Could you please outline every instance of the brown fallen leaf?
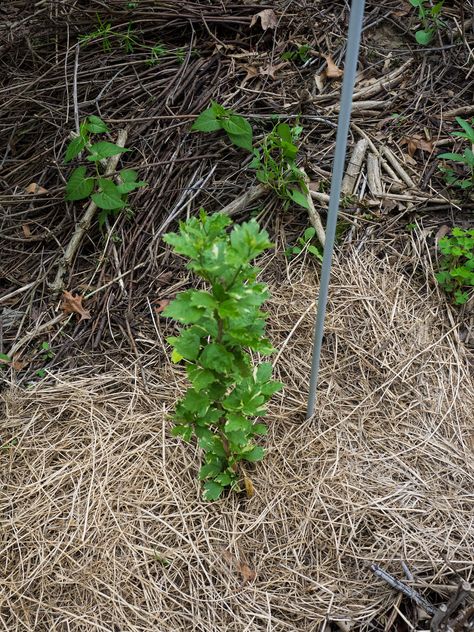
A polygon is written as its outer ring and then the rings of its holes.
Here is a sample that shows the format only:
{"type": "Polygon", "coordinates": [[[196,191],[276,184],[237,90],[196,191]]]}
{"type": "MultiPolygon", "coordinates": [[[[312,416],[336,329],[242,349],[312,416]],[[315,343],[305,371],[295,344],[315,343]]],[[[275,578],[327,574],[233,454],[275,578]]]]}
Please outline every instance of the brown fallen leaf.
{"type": "Polygon", "coordinates": [[[262,29],[265,31],[269,28],[275,29],[277,25],[277,17],[272,9],[265,9],[254,15],[253,16],[250,25],[250,29],[256,24],[258,19],[260,19],[262,29]]]}
{"type": "Polygon", "coordinates": [[[244,473],[244,484],[246,492],[248,498],[252,498],[254,496],[255,492],[253,484],[250,478],[244,473]]]}
{"type": "Polygon", "coordinates": [[[31,237],[31,231],[28,223],[24,223],[26,224],[22,224],[22,230],[24,235],[27,239],[31,237]]]}
{"type": "Polygon", "coordinates": [[[29,194],[33,194],[42,195],[48,193],[48,192],[49,191],[38,184],[33,182],[25,188],[25,192],[29,194]]]}
{"type": "Polygon", "coordinates": [[[327,78],[340,78],[343,74],[343,70],[342,70],[338,67],[337,66],[330,55],[329,55],[325,57],[327,65],[327,68],[325,72],[327,78]]]}
{"type": "Polygon", "coordinates": [[[254,581],[256,578],[256,571],[248,566],[245,562],[239,561],[237,565],[237,571],[241,574],[242,578],[244,584],[254,581]]]}
{"type": "Polygon", "coordinates": [[[13,358],[11,364],[12,368],[16,371],[20,371],[30,363],[30,360],[26,359],[22,360],[19,356],[13,356],[13,358]]]}
{"type": "Polygon", "coordinates": [[[323,72],[320,74],[316,74],[314,77],[315,84],[317,89],[319,93],[322,93],[324,89],[324,81],[326,77],[325,73],[323,72]]]}
{"type": "Polygon", "coordinates": [[[266,67],[265,68],[261,67],[259,69],[259,74],[262,76],[268,76],[275,81],[276,77],[276,73],[282,68],[288,65],[288,62],[285,61],[275,65],[270,64],[266,67]]]}
{"type": "Polygon", "coordinates": [[[165,308],[169,305],[170,301],[169,299],[164,299],[155,301],[158,304],[155,308],[156,313],[159,314],[164,311],[165,308]]]}
{"type": "Polygon", "coordinates": [[[401,2],[399,2],[400,8],[392,12],[392,15],[396,17],[403,17],[409,14],[413,9],[412,5],[406,0],[401,0],[401,2]]]}
{"type": "Polygon", "coordinates": [[[408,155],[412,158],[417,150],[419,150],[430,153],[433,151],[433,142],[424,138],[420,134],[415,134],[415,135],[403,138],[400,144],[402,145],[407,144],[407,149],[408,155]]]}
{"type": "Polygon", "coordinates": [[[82,303],[84,297],[77,294],[75,295],[68,291],[63,291],[63,300],[61,305],[61,309],[67,314],[71,313],[75,313],[80,316],[79,321],[80,322],[84,320],[91,319],[92,317],[89,310],[85,309],[82,303]]]}

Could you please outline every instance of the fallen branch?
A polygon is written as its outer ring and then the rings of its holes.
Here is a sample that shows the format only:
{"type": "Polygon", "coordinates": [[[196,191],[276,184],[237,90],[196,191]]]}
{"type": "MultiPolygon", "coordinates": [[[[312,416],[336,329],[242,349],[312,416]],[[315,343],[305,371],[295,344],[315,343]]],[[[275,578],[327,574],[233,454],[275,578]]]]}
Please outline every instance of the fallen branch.
{"type": "MultiPolygon", "coordinates": [[[[95,202],[91,201],[88,205],[84,214],[78,223],[71,239],[59,264],[56,276],[54,281],[51,285],[52,292],[58,292],[62,290],[64,286],[63,278],[75,255],[83,239],[91,224],[97,209],[95,202]]],[[[104,176],[105,177],[111,176],[115,171],[121,154],[117,154],[108,160],[104,176]]],[[[127,130],[119,131],[116,144],[120,147],[124,147],[127,139],[127,130]]]]}
{"type": "Polygon", "coordinates": [[[219,211],[222,213],[227,214],[230,216],[234,215],[243,210],[248,206],[265,195],[270,189],[266,186],[261,184],[251,188],[242,195],[231,202],[219,211]]]}
{"type": "Polygon", "coordinates": [[[372,564],[370,568],[379,578],[383,580],[396,590],[402,593],[414,601],[415,603],[429,614],[433,616],[438,611],[435,607],[419,593],[415,590],[399,580],[383,569],[376,564],[372,564]]]}
{"type": "Polygon", "coordinates": [[[308,209],[307,209],[310,222],[314,228],[317,236],[320,243],[324,249],[326,239],[325,231],[319,214],[314,205],[312,197],[312,192],[310,189],[310,182],[307,174],[303,171],[305,175],[305,180],[308,191],[306,197],[308,204],[308,209]]]}
{"type": "Polygon", "coordinates": [[[393,168],[397,173],[406,185],[410,188],[415,188],[416,185],[400,164],[400,162],[396,156],[387,146],[383,146],[382,151],[383,155],[387,158],[393,168]]]}
{"type": "Polygon", "coordinates": [[[369,189],[374,197],[378,197],[382,194],[383,190],[382,184],[379,158],[370,151],[367,156],[367,177],[369,189]]]}
{"type": "Polygon", "coordinates": [[[365,98],[372,97],[383,90],[387,90],[399,84],[403,79],[405,71],[411,64],[413,60],[410,58],[401,66],[384,76],[380,78],[372,84],[361,89],[353,95],[353,100],[356,101],[365,98]]]}
{"type": "Polygon", "coordinates": [[[341,190],[344,195],[352,195],[356,184],[357,179],[360,173],[368,146],[368,140],[362,137],[356,144],[351,155],[342,183],[341,190]]]}

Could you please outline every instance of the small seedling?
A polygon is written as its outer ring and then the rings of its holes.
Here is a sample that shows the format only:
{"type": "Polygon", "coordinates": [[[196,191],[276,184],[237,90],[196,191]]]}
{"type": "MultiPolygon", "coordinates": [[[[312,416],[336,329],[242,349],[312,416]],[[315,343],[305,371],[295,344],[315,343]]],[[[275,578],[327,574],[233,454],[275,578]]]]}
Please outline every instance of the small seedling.
{"type": "Polygon", "coordinates": [[[54,357],[54,353],[52,351],[49,343],[47,342],[43,342],[41,346],[42,355],[42,359],[45,361],[52,359],[54,357]]]}
{"type": "Polygon", "coordinates": [[[298,61],[301,63],[306,63],[311,58],[310,55],[311,48],[308,44],[304,44],[293,48],[281,54],[281,59],[287,61],[298,61]]]}
{"type": "Polygon", "coordinates": [[[316,232],[314,227],[309,227],[304,231],[303,237],[299,237],[296,244],[287,248],[285,253],[288,258],[294,257],[300,254],[301,252],[306,251],[310,253],[316,257],[320,261],[322,261],[323,256],[321,251],[313,244],[311,243],[315,236],[316,232]]]}
{"type": "Polygon", "coordinates": [[[66,189],[66,201],[76,201],[91,198],[100,210],[99,215],[99,224],[103,225],[110,214],[116,214],[127,207],[128,194],[141,187],[146,186],[147,182],[139,181],[137,171],[130,169],[123,169],[118,174],[119,184],[115,183],[113,177],[104,177],[101,173],[103,161],[112,156],[130,151],[130,150],[107,141],[92,142],[92,137],[110,132],[107,126],[98,116],[89,116],[80,126],[80,134],[70,142],[67,148],[64,160],[65,165],[85,151],[88,153],[86,160],[95,164],[95,174],[91,176],[86,166],[80,166],[73,170],[67,182],[66,189]]]}
{"type": "Polygon", "coordinates": [[[463,154],[449,152],[440,154],[438,158],[452,161],[463,167],[465,174],[467,171],[468,177],[466,178],[458,175],[454,169],[444,166],[440,168],[444,175],[446,182],[462,189],[469,189],[474,187],[474,155],[473,151],[474,143],[474,118],[469,122],[457,116],[456,121],[464,131],[455,132],[451,135],[467,140],[470,146],[465,148],[463,154]]]}
{"type": "Polygon", "coordinates": [[[0,369],[3,368],[4,368],[11,364],[12,360],[7,354],[1,353],[0,354],[0,369]]]}
{"type": "Polygon", "coordinates": [[[97,29],[87,34],[79,35],[79,42],[86,45],[93,41],[97,40],[101,40],[104,53],[105,52],[109,52],[112,50],[112,46],[110,38],[113,33],[111,24],[102,21],[99,14],[96,14],[97,24],[97,29]]]}
{"type": "Polygon", "coordinates": [[[253,418],[265,415],[265,404],[283,385],[271,380],[272,366],[269,362],[254,367],[251,354],[270,355],[274,350],[264,335],[266,314],[259,309],[269,296],[266,286],[256,281],[259,269],[251,265],[252,260],[271,246],[267,232],[261,229],[255,219],[237,226],[228,234],[227,229],[231,223],[230,217],[219,213],[209,216],[202,210],[200,216],[180,223],[180,232],[165,235],[164,240],[173,247],[175,252],[190,259],[186,267],[208,284],[209,290],[189,290],[182,292],[165,308],[163,315],[172,318],[186,327],[178,335],[167,339],[174,349],[170,357],[174,363],[184,362],[191,386],[175,408],[173,434],[188,441],[195,435],[204,454],[204,463],[198,475],[204,483],[204,497],[208,500],[216,500],[227,487],[239,491],[242,481],[248,481],[242,463],[262,460],[265,450],[254,442],[255,437],[267,434],[267,425],[254,422],[253,418]]]}
{"type": "Polygon", "coordinates": [[[442,8],[443,10],[444,0],[441,0],[433,5],[432,2],[424,0],[409,0],[411,5],[418,10],[418,16],[421,28],[416,31],[415,36],[417,43],[424,46],[429,44],[432,40],[436,32],[445,25],[441,18],[442,8]]]}
{"type": "Polygon", "coordinates": [[[222,130],[226,132],[231,142],[238,147],[246,149],[251,152],[253,151],[253,131],[251,125],[244,117],[237,115],[231,110],[225,108],[212,100],[211,106],[200,114],[194,123],[191,129],[192,131],[211,132],[222,130]]]}
{"type": "Polygon", "coordinates": [[[443,256],[439,263],[439,271],[435,275],[438,282],[446,292],[453,295],[454,303],[460,305],[466,303],[472,293],[472,289],[474,286],[474,229],[469,229],[465,230],[458,227],[452,229],[451,234],[444,237],[439,240],[439,248],[443,256]]]}

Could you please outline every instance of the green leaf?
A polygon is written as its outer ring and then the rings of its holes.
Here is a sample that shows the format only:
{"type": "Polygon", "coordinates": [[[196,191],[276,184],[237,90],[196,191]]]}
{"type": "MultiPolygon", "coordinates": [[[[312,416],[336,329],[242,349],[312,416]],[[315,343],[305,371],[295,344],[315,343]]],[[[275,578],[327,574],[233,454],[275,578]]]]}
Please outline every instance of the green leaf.
{"type": "Polygon", "coordinates": [[[212,371],[204,369],[198,366],[192,365],[188,365],[186,369],[188,377],[196,391],[200,391],[216,381],[216,376],[212,371]]]}
{"type": "Polygon", "coordinates": [[[207,395],[203,394],[202,392],[198,392],[192,389],[188,389],[184,397],[180,402],[183,407],[190,412],[198,414],[200,416],[204,416],[208,409],[210,405],[210,401],[207,395]]]}
{"type": "Polygon", "coordinates": [[[119,184],[116,188],[117,192],[121,194],[121,195],[129,193],[137,189],[142,187],[147,186],[148,183],[143,181],[138,181],[136,182],[123,182],[119,184]]]}
{"type": "Polygon", "coordinates": [[[85,139],[80,136],[75,138],[68,144],[64,160],[64,164],[66,164],[81,153],[81,152],[85,147],[86,143],[85,139]]]}
{"type": "Polygon", "coordinates": [[[297,189],[287,189],[287,193],[289,198],[297,204],[308,210],[309,206],[307,196],[297,189]]]}
{"type": "Polygon", "coordinates": [[[316,233],[315,228],[311,226],[306,229],[304,233],[304,239],[305,241],[309,241],[314,238],[314,237],[316,233]]]}
{"type": "Polygon", "coordinates": [[[86,129],[92,133],[105,133],[109,131],[109,129],[105,123],[98,117],[94,115],[90,115],[88,118],[88,122],[86,124],[86,129]]]}
{"type": "Polygon", "coordinates": [[[100,178],[98,181],[101,191],[90,196],[95,203],[96,203],[97,207],[102,209],[111,210],[120,209],[125,207],[126,203],[121,197],[118,187],[110,180],[100,178]]]}
{"type": "Polygon", "coordinates": [[[415,38],[418,44],[423,45],[423,46],[427,45],[432,41],[434,33],[433,30],[418,30],[415,34],[415,38]]]}
{"type": "Polygon", "coordinates": [[[263,423],[258,423],[254,425],[252,429],[254,434],[257,435],[267,435],[268,433],[268,427],[263,423]]]}
{"type": "Polygon", "coordinates": [[[212,107],[211,107],[200,114],[192,126],[191,131],[209,132],[221,130],[222,126],[221,121],[218,120],[214,111],[212,107]]]}
{"type": "Polygon", "coordinates": [[[207,478],[213,478],[221,473],[222,469],[220,465],[216,463],[209,463],[211,464],[206,464],[201,467],[199,473],[199,480],[203,480],[207,478]]]}
{"type": "Polygon", "coordinates": [[[181,332],[179,337],[170,337],[166,339],[174,348],[181,357],[188,360],[194,360],[198,357],[200,350],[200,335],[192,328],[181,332]]]}
{"type": "Polygon", "coordinates": [[[233,413],[227,413],[227,420],[223,430],[226,432],[236,432],[241,431],[247,433],[251,430],[252,426],[251,422],[244,416],[233,413]]]}
{"type": "Polygon", "coordinates": [[[204,484],[204,493],[203,495],[205,500],[212,501],[218,499],[222,493],[224,489],[221,485],[213,481],[209,481],[204,484]]]}
{"type": "Polygon", "coordinates": [[[217,303],[214,297],[208,292],[195,290],[191,296],[191,303],[197,307],[205,308],[213,310],[217,307],[217,303]]]}
{"type": "Polygon", "coordinates": [[[187,291],[179,293],[173,301],[162,311],[162,316],[172,318],[184,324],[189,324],[196,323],[202,318],[206,311],[191,304],[191,297],[194,291],[192,290],[187,290],[187,291]]]}
{"type": "Polygon", "coordinates": [[[122,147],[110,142],[105,141],[101,141],[88,148],[90,154],[86,159],[90,161],[97,162],[106,158],[111,157],[115,155],[131,151],[129,149],[122,147]]]}
{"type": "Polygon", "coordinates": [[[6,354],[2,353],[0,353],[0,363],[3,362],[4,362],[8,363],[12,361],[10,357],[6,354]]]}
{"type": "Polygon", "coordinates": [[[448,152],[440,154],[438,156],[439,159],[446,159],[453,160],[459,162],[464,162],[464,156],[457,153],[448,152]]]}
{"type": "Polygon", "coordinates": [[[456,117],[456,122],[462,127],[465,132],[466,136],[470,141],[470,142],[474,144],[474,128],[465,120],[460,117],[456,117]]]}
{"type": "Polygon", "coordinates": [[[180,425],[175,425],[171,431],[171,432],[173,436],[180,436],[184,440],[188,442],[191,440],[192,434],[192,429],[190,426],[180,425]]]}
{"type": "Polygon", "coordinates": [[[228,372],[232,370],[234,362],[234,356],[222,344],[216,343],[211,343],[204,348],[199,358],[199,362],[204,368],[214,370],[219,373],[228,372]]]}
{"type": "Polygon", "coordinates": [[[265,449],[259,446],[255,446],[249,451],[244,453],[243,457],[244,457],[246,461],[255,462],[259,461],[263,459],[265,455],[265,449]]]}
{"type": "Polygon", "coordinates": [[[66,194],[65,199],[69,201],[75,201],[87,198],[89,197],[94,189],[95,183],[95,179],[90,177],[86,177],[87,168],[84,165],[75,169],[72,173],[66,185],[66,194]]]}
{"type": "Polygon", "coordinates": [[[271,363],[263,363],[258,366],[256,373],[256,383],[264,383],[268,382],[271,378],[273,368],[271,363]]]}

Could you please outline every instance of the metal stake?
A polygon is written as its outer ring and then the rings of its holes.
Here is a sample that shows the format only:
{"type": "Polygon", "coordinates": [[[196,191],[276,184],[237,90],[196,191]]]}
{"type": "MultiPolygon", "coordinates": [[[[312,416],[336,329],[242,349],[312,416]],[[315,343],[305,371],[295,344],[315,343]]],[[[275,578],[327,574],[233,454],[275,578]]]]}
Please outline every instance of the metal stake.
{"type": "Polygon", "coordinates": [[[332,258],[339,205],[341,186],[343,176],[348,135],[352,105],[352,101],[364,12],[365,0],[352,0],[345,61],[336,143],[326,231],[326,241],[324,252],[321,275],[317,315],[314,332],[313,353],[308,401],[307,418],[312,417],[315,409],[321,350],[323,336],[332,258]]]}

